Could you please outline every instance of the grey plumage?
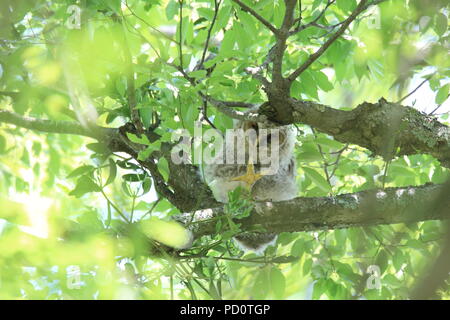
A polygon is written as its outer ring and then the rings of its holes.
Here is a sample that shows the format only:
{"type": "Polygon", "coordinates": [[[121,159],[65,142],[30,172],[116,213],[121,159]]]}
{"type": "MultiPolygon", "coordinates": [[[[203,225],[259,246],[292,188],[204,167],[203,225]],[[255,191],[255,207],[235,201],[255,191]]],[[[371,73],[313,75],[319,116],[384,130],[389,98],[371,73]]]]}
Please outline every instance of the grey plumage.
{"type": "MultiPolygon", "coordinates": [[[[252,141],[259,147],[258,151],[267,150],[268,154],[272,156],[271,149],[278,154],[278,168],[268,175],[264,175],[251,186],[250,191],[251,198],[256,201],[282,201],[294,198],[297,193],[297,186],[295,178],[296,172],[296,166],[293,151],[296,138],[295,131],[292,126],[277,126],[269,122],[234,121],[234,129],[241,129],[245,132],[253,129],[257,137],[252,141]],[[270,129],[277,129],[279,139],[271,135],[270,129]],[[277,139],[280,144],[276,144],[277,139]]],[[[235,181],[236,178],[246,174],[248,161],[252,158],[250,155],[251,135],[245,140],[245,163],[239,164],[233,163],[229,164],[225,163],[226,157],[226,152],[235,152],[238,146],[229,142],[230,138],[226,137],[219,153],[211,164],[205,164],[203,168],[204,177],[212,190],[216,200],[224,203],[228,202],[228,192],[239,186],[244,187],[248,186],[244,181],[235,181]]],[[[276,241],[276,235],[269,233],[257,233],[253,232],[243,234],[235,237],[237,244],[245,250],[251,250],[261,254],[271,243],[276,241]]],[[[256,173],[265,173],[269,165],[262,164],[259,157],[254,160],[254,169],[256,173]]]]}

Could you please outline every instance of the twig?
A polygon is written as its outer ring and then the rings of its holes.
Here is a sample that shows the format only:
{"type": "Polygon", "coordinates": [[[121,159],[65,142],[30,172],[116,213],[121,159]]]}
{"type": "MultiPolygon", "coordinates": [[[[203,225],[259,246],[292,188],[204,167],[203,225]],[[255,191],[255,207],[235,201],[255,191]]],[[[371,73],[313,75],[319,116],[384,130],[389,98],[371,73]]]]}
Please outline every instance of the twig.
{"type": "Polygon", "coordinates": [[[59,121],[27,117],[5,110],[0,110],[0,124],[2,122],[16,125],[16,126],[32,130],[49,133],[70,134],[79,135],[89,137],[96,139],[100,139],[105,135],[113,131],[116,131],[116,129],[88,126],[90,127],[83,127],[80,123],[73,121],[59,121]]]}
{"type": "Polygon", "coordinates": [[[218,130],[214,124],[209,120],[207,113],[207,101],[205,100],[203,100],[202,113],[203,111],[203,118],[210,126],[216,130],[218,130]]]}
{"type": "Polygon", "coordinates": [[[206,41],[202,55],[202,57],[199,65],[199,69],[202,69],[204,61],[205,61],[207,49],[208,49],[210,39],[212,30],[216,21],[219,10],[220,4],[221,4],[221,0],[217,1],[218,0],[214,0],[214,14],[213,19],[211,23],[207,33],[207,37],[206,41]]]}
{"type": "Polygon", "coordinates": [[[234,2],[238,4],[241,8],[243,10],[247,12],[252,15],[264,25],[277,36],[279,34],[279,30],[274,27],[273,25],[260,15],[253,9],[248,6],[239,0],[231,0],[234,2]]]}
{"type": "Polygon", "coordinates": [[[182,32],[183,14],[183,0],[179,0],[179,13],[180,17],[179,26],[179,40],[178,45],[179,43],[180,64],[180,68],[184,70],[183,65],[183,59],[182,44],[183,40],[182,39],[182,32]]]}
{"type": "Polygon", "coordinates": [[[291,31],[290,34],[291,35],[292,35],[307,28],[312,26],[316,26],[321,27],[320,25],[317,25],[317,23],[323,16],[327,10],[336,0],[328,0],[328,1],[325,7],[316,18],[312,21],[304,25],[301,25],[302,16],[301,18],[301,16],[294,21],[294,23],[297,23],[298,21],[298,25],[296,29],[291,31]]]}
{"type": "Polygon", "coordinates": [[[315,61],[330,47],[332,43],[340,37],[351,23],[367,6],[367,0],[361,0],[357,7],[345,21],[339,29],[323,44],[321,48],[318,49],[315,53],[311,54],[307,60],[298,68],[293,72],[291,74],[288,78],[289,83],[291,83],[303,72],[315,61]]]}
{"type": "MultiPolygon", "coordinates": [[[[428,114],[429,115],[433,115],[442,105],[443,104],[439,104],[435,109],[428,114]]],[[[447,100],[450,96],[449,94],[447,97],[447,100]]]]}
{"type": "Polygon", "coordinates": [[[400,103],[406,99],[413,94],[421,87],[427,82],[434,76],[434,73],[427,77],[413,90],[405,96],[396,102],[396,103],[400,103]]]}
{"type": "Polygon", "coordinates": [[[127,8],[131,13],[131,15],[135,17],[157,33],[161,35],[168,40],[177,44],[178,46],[178,41],[177,41],[173,39],[163,32],[151,25],[146,21],[140,17],[129,7],[128,2],[127,0],[125,3],[125,4],[127,8]]]}
{"type": "Polygon", "coordinates": [[[145,130],[142,122],[140,118],[139,110],[136,108],[137,104],[134,80],[134,73],[132,57],[127,41],[125,30],[126,24],[125,20],[122,20],[123,53],[124,55],[127,72],[126,78],[127,86],[127,97],[130,113],[131,120],[135,126],[139,134],[143,134],[145,130]]]}
{"type": "Polygon", "coordinates": [[[155,208],[162,199],[160,196],[152,205],[152,207],[142,216],[140,220],[141,220],[148,215],[152,213],[155,208]]]}
{"type": "Polygon", "coordinates": [[[101,191],[100,191],[104,197],[107,201],[115,210],[125,221],[125,222],[129,223],[131,222],[121,211],[108,197],[105,192],[104,192],[102,188],[101,191]]]}
{"type": "MultiPolygon", "coordinates": [[[[203,99],[205,99],[221,112],[232,118],[241,120],[245,120],[258,122],[262,122],[266,121],[266,116],[257,115],[256,113],[252,114],[234,110],[229,107],[231,106],[248,108],[249,107],[253,107],[253,105],[241,102],[229,102],[225,101],[217,100],[207,95],[200,91],[198,91],[199,96],[203,99]]],[[[176,65],[172,63],[165,63],[168,65],[173,67],[181,73],[186,80],[188,80],[194,87],[198,84],[195,79],[189,76],[181,67],[176,65]]]]}
{"type": "Polygon", "coordinates": [[[298,1],[299,5],[299,18],[295,19],[297,20],[294,20],[298,22],[298,27],[296,28],[300,28],[302,21],[302,1],[300,0],[298,1]]]}

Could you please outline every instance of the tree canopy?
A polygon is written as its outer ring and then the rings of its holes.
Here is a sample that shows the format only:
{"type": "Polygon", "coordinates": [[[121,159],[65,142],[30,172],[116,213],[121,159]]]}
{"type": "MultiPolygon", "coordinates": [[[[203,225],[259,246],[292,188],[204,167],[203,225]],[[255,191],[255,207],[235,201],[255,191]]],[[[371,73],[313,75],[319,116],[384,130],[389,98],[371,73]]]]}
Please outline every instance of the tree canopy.
{"type": "MultiPolygon", "coordinates": [[[[0,299],[396,299],[449,298],[450,196],[449,57],[448,0],[105,0],[51,1],[1,0],[0,13],[0,299]],[[218,203],[200,173],[202,166],[193,161],[174,163],[171,156],[182,131],[194,137],[197,129],[222,132],[233,127],[233,120],[270,121],[278,125],[293,125],[297,132],[296,149],[298,197],[291,201],[255,203],[237,190],[229,194],[229,204],[218,203]],[[241,251],[231,239],[237,234],[250,230],[278,232],[278,241],[261,255],[241,251]],[[188,229],[193,233],[192,246],[184,248],[188,229]]],[[[211,146],[192,138],[188,149],[194,154],[211,146]]]]}

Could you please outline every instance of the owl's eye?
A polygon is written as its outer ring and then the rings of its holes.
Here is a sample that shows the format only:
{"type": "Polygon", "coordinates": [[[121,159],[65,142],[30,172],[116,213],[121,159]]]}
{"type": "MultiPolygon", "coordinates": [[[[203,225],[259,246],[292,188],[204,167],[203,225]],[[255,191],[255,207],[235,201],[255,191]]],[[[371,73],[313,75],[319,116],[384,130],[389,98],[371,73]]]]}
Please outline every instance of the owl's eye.
{"type": "Polygon", "coordinates": [[[258,124],[255,122],[246,122],[243,127],[244,131],[246,131],[250,129],[252,129],[256,131],[257,134],[258,132],[258,124]]]}
{"type": "Polygon", "coordinates": [[[268,146],[269,145],[270,145],[272,141],[273,140],[277,141],[278,140],[279,145],[282,145],[284,143],[285,139],[286,138],[284,134],[280,132],[279,134],[275,133],[276,134],[271,133],[265,136],[265,138],[268,146]]]}

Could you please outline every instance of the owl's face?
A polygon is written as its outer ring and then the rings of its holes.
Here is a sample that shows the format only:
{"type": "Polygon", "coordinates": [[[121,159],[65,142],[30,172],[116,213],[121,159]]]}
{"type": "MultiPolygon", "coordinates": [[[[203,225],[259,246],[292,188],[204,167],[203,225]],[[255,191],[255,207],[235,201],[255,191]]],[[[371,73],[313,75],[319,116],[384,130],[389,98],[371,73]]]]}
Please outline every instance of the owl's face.
{"type": "Polygon", "coordinates": [[[250,158],[253,160],[255,172],[264,175],[252,187],[252,196],[257,200],[261,201],[265,200],[280,201],[291,199],[296,195],[297,191],[295,179],[295,160],[293,154],[294,145],[296,138],[295,131],[292,126],[278,126],[268,122],[234,121],[234,129],[241,130],[245,133],[245,139],[238,144],[234,136],[226,134],[223,143],[221,152],[216,155],[213,162],[204,166],[204,175],[218,201],[226,203],[228,199],[228,192],[239,186],[246,187],[245,182],[233,180],[248,173],[248,165],[250,158]],[[267,151],[269,159],[274,160],[267,164],[263,163],[259,156],[263,149],[267,151]],[[250,157],[250,144],[257,147],[257,157],[250,157]],[[241,154],[245,154],[245,158],[238,160],[241,154]],[[248,131],[253,131],[254,135],[247,135],[248,131]],[[230,153],[232,161],[227,161],[230,153]]]}
{"type": "MultiPolygon", "coordinates": [[[[245,134],[245,149],[247,153],[252,147],[256,148],[257,152],[263,156],[267,156],[270,160],[275,158],[273,152],[276,152],[277,160],[282,165],[291,158],[295,142],[295,131],[291,125],[283,126],[279,126],[270,122],[258,122],[237,120],[234,124],[234,129],[242,129],[245,134]]],[[[258,159],[254,159],[258,164],[259,155],[258,159]]]]}

